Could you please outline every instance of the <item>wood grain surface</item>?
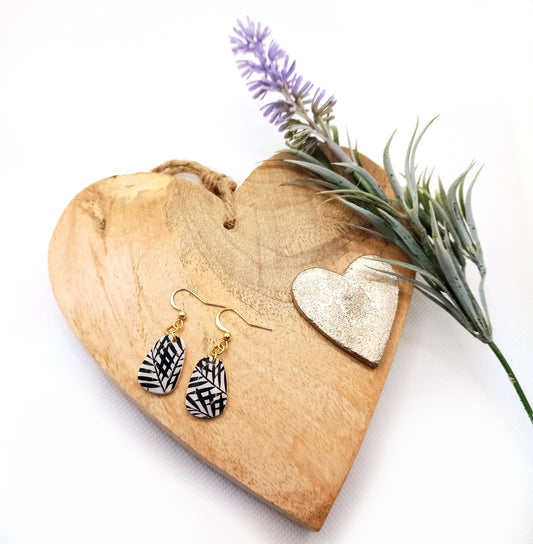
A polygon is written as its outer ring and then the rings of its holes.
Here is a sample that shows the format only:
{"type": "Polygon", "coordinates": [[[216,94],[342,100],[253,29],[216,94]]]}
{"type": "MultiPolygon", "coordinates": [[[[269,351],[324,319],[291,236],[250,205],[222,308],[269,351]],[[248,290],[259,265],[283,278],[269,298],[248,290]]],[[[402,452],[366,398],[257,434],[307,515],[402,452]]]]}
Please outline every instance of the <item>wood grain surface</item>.
{"type": "MultiPolygon", "coordinates": [[[[81,191],[66,208],[55,230],[49,249],[49,275],[57,301],[73,331],[109,376],[153,420],[212,467],[279,511],[314,530],[320,529],[354,461],[370,421],[392,361],[408,309],[412,287],[401,280],[397,314],[382,362],[377,369],[370,369],[334,345],[302,317],[291,300],[292,280],[305,268],[322,267],[341,273],[358,255],[373,254],[401,259],[401,253],[380,239],[340,225],[338,221],[361,222],[348,208],[317,193],[317,186],[284,183],[303,174],[296,168],[268,161],[257,168],[234,194],[230,208],[214,185],[208,190],[176,176],[157,173],[142,173],[105,178],[81,191]],[[176,389],[166,397],[151,395],[137,383],[137,371],[148,350],[177,316],[168,301],[172,291],[185,286],[209,300],[235,308],[251,321],[273,328],[272,332],[251,328],[230,312],[224,313],[222,321],[232,334],[230,348],[222,355],[228,378],[228,402],[224,415],[212,420],[198,420],[185,411],[185,393],[193,367],[221,337],[213,322],[218,309],[205,306],[185,292],[175,297],[188,316],[181,334],[186,346],[185,363],[176,389]],[[227,211],[235,210],[235,219],[228,223],[227,211]]],[[[362,156],[363,162],[385,188],[386,180],[383,170],[362,156]]]]}

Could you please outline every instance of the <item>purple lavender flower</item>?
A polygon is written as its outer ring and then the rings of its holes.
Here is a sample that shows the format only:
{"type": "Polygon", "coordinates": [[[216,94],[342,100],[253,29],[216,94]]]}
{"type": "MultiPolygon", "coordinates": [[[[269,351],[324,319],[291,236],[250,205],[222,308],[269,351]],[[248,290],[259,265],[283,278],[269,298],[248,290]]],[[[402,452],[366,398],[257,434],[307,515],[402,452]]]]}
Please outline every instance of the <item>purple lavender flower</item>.
{"type": "Polygon", "coordinates": [[[318,143],[323,142],[342,160],[346,160],[347,156],[335,141],[330,123],[334,119],[333,108],[336,102],[334,95],[324,100],[326,94],[324,90],[315,87],[313,83],[305,80],[295,72],[296,62],[290,60],[287,54],[274,39],[267,44],[267,39],[270,35],[270,29],[247,18],[246,24],[239,20],[230,40],[233,46],[232,50],[235,55],[242,56],[237,61],[237,65],[243,77],[248,80],[247,86],[255,98],[262,100],[269,93],[279,93],[281,97],[262,106],[263,115],[281,131],[287,131],[285,135],[289,146],[308,151],[315,149],[318,143]]]}

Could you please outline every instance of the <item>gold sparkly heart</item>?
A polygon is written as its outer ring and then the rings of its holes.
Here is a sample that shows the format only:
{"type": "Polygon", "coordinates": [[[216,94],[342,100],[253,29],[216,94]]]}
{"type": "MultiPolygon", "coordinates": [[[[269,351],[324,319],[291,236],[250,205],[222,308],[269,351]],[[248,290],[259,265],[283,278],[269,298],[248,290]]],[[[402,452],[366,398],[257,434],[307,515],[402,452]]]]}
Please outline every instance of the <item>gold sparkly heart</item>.
{"type": "Polygon", "coordinates": [[[334,343],[369,366],[376,367],[381,359],[388,341],[395,316],[398,302],[398,281],[396,277],[379,272],[379,270],[393,272],[392,267],[387,263],[376,261],[373,255],[357,258],[342,275],[322,268],[313,268],[305,270],[297,276],[292,285],[293,298],[297,307],[307,320],[334,343]]]}

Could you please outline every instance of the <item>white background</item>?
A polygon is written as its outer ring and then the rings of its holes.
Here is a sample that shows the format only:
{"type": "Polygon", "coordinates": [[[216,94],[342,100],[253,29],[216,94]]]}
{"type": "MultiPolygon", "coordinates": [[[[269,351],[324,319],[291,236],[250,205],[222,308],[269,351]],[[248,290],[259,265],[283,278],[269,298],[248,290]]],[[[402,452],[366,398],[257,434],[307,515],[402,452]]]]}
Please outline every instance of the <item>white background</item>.
{"type": "Polygon", "coordinates": [[[533,429],[495,356],[420,295],[414,297],[395,361],[360,453],[321,532],[314,534],[292,523],[224,479],[183,450],[132,406],[80,345],[57,308],[47,278],[47,248],[55,223],[72,197],[92,181],[115,174],[148,170],[169,158],[194,159],[242,181],[257,164],[283,145],[280,134],[262,119],[235,67],[228,40],[235,19],[249,14],[271,26],[278,41],[298,62],[299,72],[335,93],[339,101],[336,111],[341,133],[346,125],[361,151],[380,162],[382,150],[393,129],[399,129],[392,151],[398,171],[417,115],[425,122],[438,113],[442,114],[420,149],[419,163],[436,167],[447,185],[473,158],[486,165],[475,191],[475,209],[489,271],[487,289],[497,342],[508,357],[528,396],[533,401],[533,289],[532,285],[533,199],[533,5],[531,1],[449,0],[445,2],[378,0],[370,2],[264,2],[260,8],[243,1],[206,2],[93,0],[89,2],[0,0],[0,148],[2,260],[1,268],[0,541],[10,543],[179,542],[447,543],[522,544],[533,542],[533,429]]]}

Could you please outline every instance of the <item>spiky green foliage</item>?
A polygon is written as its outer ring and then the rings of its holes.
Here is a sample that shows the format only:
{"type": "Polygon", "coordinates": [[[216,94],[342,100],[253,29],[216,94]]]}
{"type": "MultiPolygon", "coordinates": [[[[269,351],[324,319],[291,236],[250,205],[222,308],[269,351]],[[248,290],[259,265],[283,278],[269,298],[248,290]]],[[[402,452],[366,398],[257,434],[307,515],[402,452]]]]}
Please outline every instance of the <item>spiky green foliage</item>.
{"type": "MultiPolygon", "coordinates": [[[[486,305],[483,288],[486,271],[482,250],[472,212],[472,189],[479,171],[466,189],[466,179],[472,168],[472,164],[454,180],[446,192],[440,179],[436,190],[431,192],[431,175],[426,170],[416,174],[416,151],[431,121],[419,134],[417,123],[406,154],[404,170],[405,185],[401,184],[393,168],[389,152],[392,139],[386,145],[383,158],[386,171],[395,199],[388,198],[372,175],[361,166],[354,151],[350,161],[332,163],[322,157],[321,161],[303,151],[290,148],[285,151],[296,156],[286,161],[307,169],[314,177],[303,180],[321,185],[364,218],[383,237],[401,249],[411,263],[382,259],[391,264],[417,272],[420,279],[414,279],[405,275],[393,273],[397,277],[410,281],[419,291],[446,311],[474,336],[486,344],[492,342],[492,329],[486,305]],[[466,269],[470,262],[479,274],[478,296],[474,294],[466,278],[466,269]],[[335,171],[335,166],[343,168],[344,176],[335,171]]],[[[366,226],[350,225],[354,228],[368,230],[366,226]]]]}

